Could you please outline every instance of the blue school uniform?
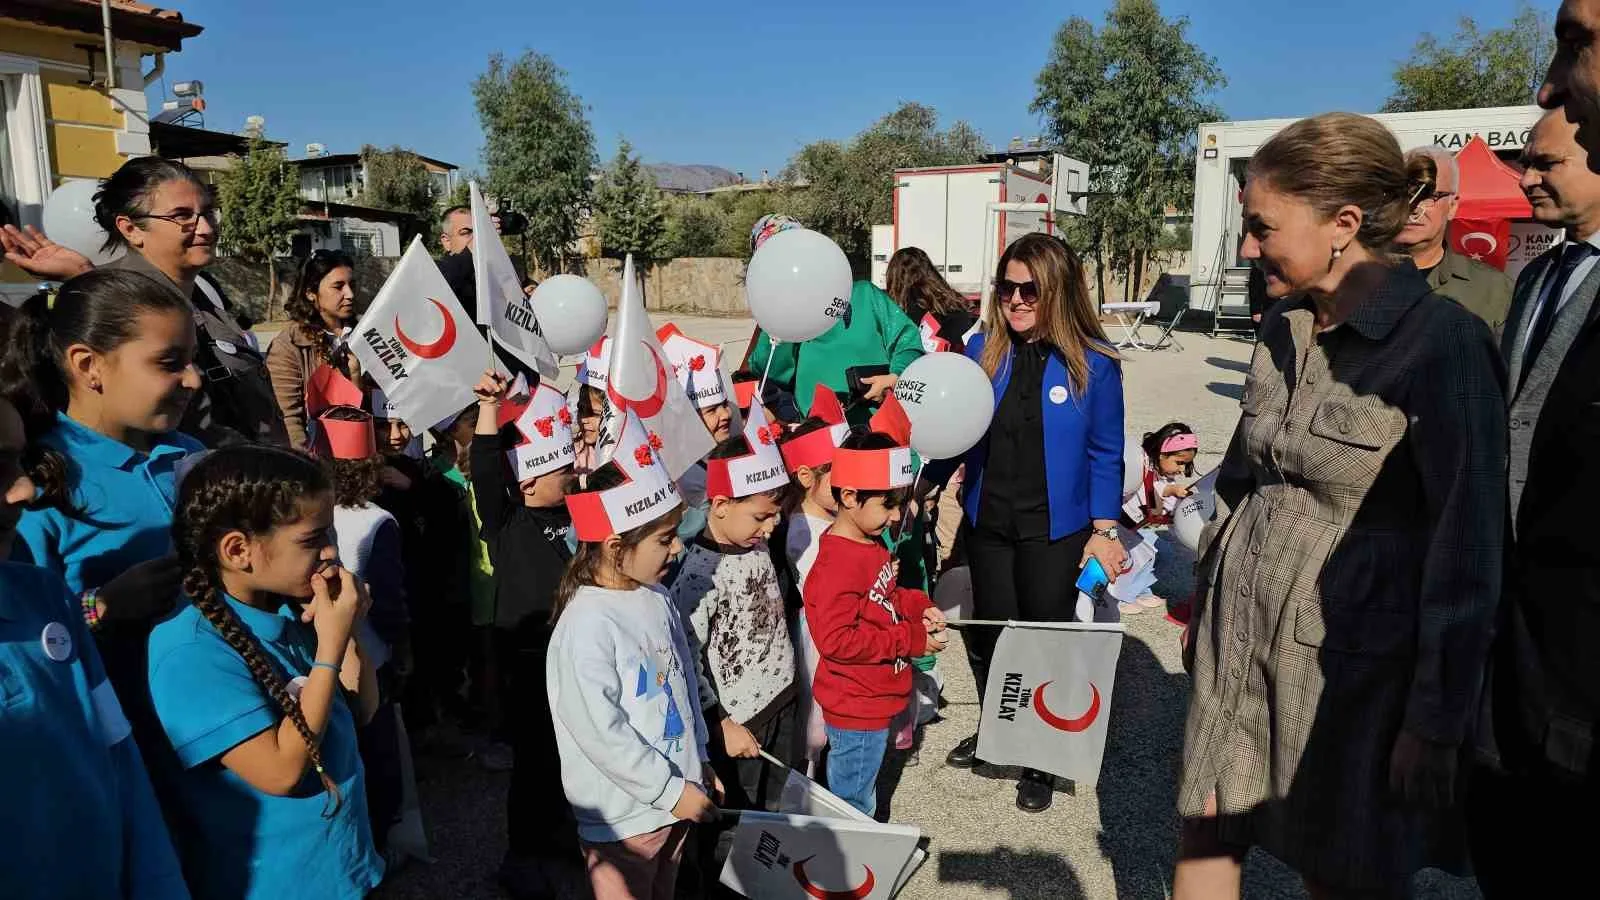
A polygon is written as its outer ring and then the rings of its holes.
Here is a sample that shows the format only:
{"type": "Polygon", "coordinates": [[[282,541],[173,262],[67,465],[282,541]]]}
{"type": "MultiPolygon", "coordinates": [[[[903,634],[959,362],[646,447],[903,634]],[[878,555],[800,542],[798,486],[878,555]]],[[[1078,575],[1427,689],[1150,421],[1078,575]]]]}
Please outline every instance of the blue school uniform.
{"type": "Polygon", "coordinates": [[[0,853],[0,897],[16,900],[84,897],[177,900],[190,897],[137,747],[81,617],[67,613],[71,599],[59,576],[36,567],[0,562],[0,760],[0,853]]]}
{"type": "Polygon", "coordinates": [[[204,448],[196,439],[175,431],[155,438],[148,454],[96,432],[58,412],[55,428],[41,438],[39,442],[60,452],[67,460],[68,495],[75,508],[73,515],[57,509],[29,510],[20,520],[14,560],[39,565],[61,574],[74,594],[102,586],[133,566],[172,552],[171,526],[176,502],[176,469],[183,458],[204,448]]]}
{"type": "MultiPolygon", "coordinates": [[[[282,721],[281,710],[251,675],[245,663],[196,608],[188,604],[151,631],[148,656],[150,691],[157,715],[184,769],[175,787],[195,831],[176,835],[195,898],[328,900],[361,897],[380,882],[385,865],[373,846],[354,718],[341,693],[335,697],[320,749],[326,772],[339,787],[344,802],[331,819],[322,816],[331,799],[310,767],[293,795],[282,797],[261,792],[222,765],[219,758],[232,748],[282,721]]],[[[228,599],[229,605],[287,679],[309,675],[315,656],[315,633],[286,605],[277,615],[228,599]]]]}

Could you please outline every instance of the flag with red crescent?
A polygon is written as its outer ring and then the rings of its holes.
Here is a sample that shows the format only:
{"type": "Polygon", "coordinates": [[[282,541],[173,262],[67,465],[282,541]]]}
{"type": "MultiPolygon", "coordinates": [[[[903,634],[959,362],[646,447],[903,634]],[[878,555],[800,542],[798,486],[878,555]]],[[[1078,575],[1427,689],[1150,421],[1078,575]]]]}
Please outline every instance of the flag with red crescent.
{"type": "Polygon", "coordinates": [[[1115,623],[1018,623],[1005,627],[994,650],[980,717],[978,757],[997,765],[1017,765],[1041,770],[1082,783],[1095,784],[1102,764],[1117,663],[1123,637],[1123,625],[1115,623]]]}
{"type": "Polygon", "coordinates": [[[348,346],[400,416],[419,431],[458,413],[474,401],[472,389],[490,361],[488,346],[419,239],[414,240],[347,339],[348,346]]]}
{"type": "Polygon", "coordinates": [[[609,372],[605,389],[611,406],[634,411],[647,430],[660,436],[663,445],[660,451],[661,459],[672,479],[678,479],[711,451],[715,443],[684,387],[674,375],[657,333],[644,307],[642,292],[630,254],[625,261],[621,294],[610,344],[609,372]]]}
{"type": "Polygon", "coordinates": [[[478,305],[478,324],[489,326],[496,339],[505,350],[547,379],[555,379],[559,373],[557,358],[546,342],[520,278],[495,226],[476,181],[469,184],[470,207],[474,233],[472,249],[476,297],[478,305]]]}
{"type": "Polygon", "coordinates": [[[1506,268],[1511,249],[1511,221],[1502,218],[1484,219],[1458,218],[1450,222],[1448,232],[1451,251],[1482,262],[1502,271],[1506,268]]]}
{"type": "Polygon", "coordinates": [[[878,823],[865,816],[815,816],[743,811],[719,881],[744,897],[779,900],[889,900],[926,856],[919,853],[920,828],[906,825],[878,823]]]}

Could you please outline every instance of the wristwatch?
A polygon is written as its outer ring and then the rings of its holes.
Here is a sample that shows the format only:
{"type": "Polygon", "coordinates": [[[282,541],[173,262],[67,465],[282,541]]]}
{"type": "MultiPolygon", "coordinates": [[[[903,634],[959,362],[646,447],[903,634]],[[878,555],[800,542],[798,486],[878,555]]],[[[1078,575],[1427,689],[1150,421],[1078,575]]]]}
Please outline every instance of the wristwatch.
{"type": "Polygon", "coordinates": [[[1119,535],[1116,526],[1110,526],[1103,529],[1092,529],[1092,534],[1098,536],[1112,540],[1119,540],[1119,535]]]}

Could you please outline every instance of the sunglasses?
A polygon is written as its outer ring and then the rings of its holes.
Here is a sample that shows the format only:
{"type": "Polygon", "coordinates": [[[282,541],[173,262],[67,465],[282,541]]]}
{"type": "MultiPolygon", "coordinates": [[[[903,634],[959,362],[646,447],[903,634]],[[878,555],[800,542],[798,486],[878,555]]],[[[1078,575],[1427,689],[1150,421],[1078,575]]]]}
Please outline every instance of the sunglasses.
{"type": "Polygon", "coordinates": [[[1014,305],[1035,305],[1038,301],[1038,291],[1036,283],[1032,281],[1022,282],[1015,282],[1008,279],[1000,279],[995,282],[997,300],[1014,305]]]}

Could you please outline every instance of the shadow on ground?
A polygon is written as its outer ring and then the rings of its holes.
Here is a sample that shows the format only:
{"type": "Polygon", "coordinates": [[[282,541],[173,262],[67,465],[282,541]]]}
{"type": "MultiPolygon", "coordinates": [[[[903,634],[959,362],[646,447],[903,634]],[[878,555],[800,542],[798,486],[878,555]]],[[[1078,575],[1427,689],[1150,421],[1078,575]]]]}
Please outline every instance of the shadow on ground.
{"type": "Polygon", "coordinates": [[[1244,389],[1242,384],[1212,381],[1206,387],[1212,393],[1235,401],[1242,400],[1244,389]]]}
{"type": "MultiPolygon", "coordinates": [[[[938,854],[938,880],[943,885],[974,885],[989,889],[1006,890],[1011,900],[1087,900],[1087,896],[1073,868],[1060,854],[1033,852],[1018,852],[1006,845],[987,852],[951,852],[938,854]]],[[[958,888],[947,896],[963,896],[958,888]]]]}
{"type": "Polygon", "coordinates": [[[1249,360],[1237,361],[1215,356],[1206,357],[1205,363],[1217,368],[1239,373],[1248,373],[1250,366],[1249,360]]]}

